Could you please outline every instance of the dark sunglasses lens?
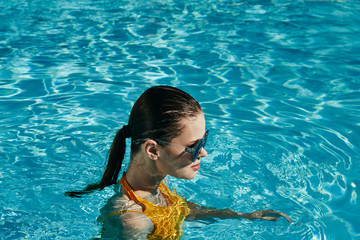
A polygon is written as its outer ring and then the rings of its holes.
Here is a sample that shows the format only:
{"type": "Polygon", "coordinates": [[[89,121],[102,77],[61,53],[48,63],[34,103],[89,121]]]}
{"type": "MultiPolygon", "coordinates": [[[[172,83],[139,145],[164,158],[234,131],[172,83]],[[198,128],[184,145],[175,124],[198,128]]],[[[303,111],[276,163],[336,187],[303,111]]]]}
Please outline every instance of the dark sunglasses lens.
{"type": "Polygon", "coordinates": [[[199,153],[201,149],[202,148],[204,147],[206,142],[206,138],[205,138],[201,140],[200,140],[196,146],[193,154],[193,158],[192,161],[195,162],[195,161],[198,157],[199,153]]]}

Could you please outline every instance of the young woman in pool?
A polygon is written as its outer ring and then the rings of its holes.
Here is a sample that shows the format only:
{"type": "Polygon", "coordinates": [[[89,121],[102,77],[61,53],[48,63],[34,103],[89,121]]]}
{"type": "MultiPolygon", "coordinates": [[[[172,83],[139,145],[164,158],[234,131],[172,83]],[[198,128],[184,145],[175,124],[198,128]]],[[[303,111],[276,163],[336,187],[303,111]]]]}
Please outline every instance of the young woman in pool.
{"type": "Polygon", "coordinates": [[[126,138],[131,138],[131,159],[128,169],[122,176],[120,182],[121,186],[119,191],[108,202],[101,210],[101,216],[97,219],[103,223],[102,237],[107,238],[132,239],[179,239],[181,235],[181,226],[185,219],[191,220],[221,218],[232,218],[261,219],[275,221],[282,217],[291,222],[290,218],[285,214],[271,210],[262,210],[251,213],[243,213],[235,212],[229,209],[220,210],[212,208],[206,208],[183,199],[174,192],[169,190],[161,181],[168,175],[183,179],[193,179],[200,168],[201,159],[208,154],[204,148],[209,132],[205,127],[205,118],[199,103],[188,94],[176,88],[165,86],[158,86],[147,89],[135,103],[131,111],[128,124],[118,131],[112,144],[106,169],[100,183],[89,185],[82,191],[68,192],[67,195],[75,197],[118,183],[118,177],[126,149],[126,138]]]}

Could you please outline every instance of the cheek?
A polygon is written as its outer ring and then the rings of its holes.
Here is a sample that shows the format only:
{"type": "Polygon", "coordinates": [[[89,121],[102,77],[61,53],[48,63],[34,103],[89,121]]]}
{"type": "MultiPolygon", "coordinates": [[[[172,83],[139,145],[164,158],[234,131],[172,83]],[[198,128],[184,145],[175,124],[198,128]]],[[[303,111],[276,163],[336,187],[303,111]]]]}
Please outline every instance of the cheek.
{"type": "Polygon", "coordinates": [[[163,151],[163,157],[161,158],[159,162],[161,165],[161,169],[164,170],[171,171],[175,171],[180,170],[187,167],[192,164],[192,158],[191,154],[184,152],[174,151],[168,150],[170,151],[163,151]]]}

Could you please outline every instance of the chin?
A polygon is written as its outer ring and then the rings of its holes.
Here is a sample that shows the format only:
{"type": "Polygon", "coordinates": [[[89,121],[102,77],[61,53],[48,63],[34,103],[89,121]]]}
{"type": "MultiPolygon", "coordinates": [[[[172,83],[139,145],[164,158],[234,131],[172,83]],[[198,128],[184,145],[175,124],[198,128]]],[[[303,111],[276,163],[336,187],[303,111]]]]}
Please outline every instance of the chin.
{"type": "Polygon", "coordinates": [[[190,180],[196,177],[197,173],[197,171],[191,171],[191,172],[184,174],[180,175],[182,176],[176,177],[178,178],[188,180],[190,180]]]}
{"type": "Polygon", "coordinates": [[[174,173],[172,174],[167,174],[169,175],[176,178],[181,179],[190,180],[196,177],[197,173],[196,171],[190,170],[191,171],[181,172],[174,173]]]}

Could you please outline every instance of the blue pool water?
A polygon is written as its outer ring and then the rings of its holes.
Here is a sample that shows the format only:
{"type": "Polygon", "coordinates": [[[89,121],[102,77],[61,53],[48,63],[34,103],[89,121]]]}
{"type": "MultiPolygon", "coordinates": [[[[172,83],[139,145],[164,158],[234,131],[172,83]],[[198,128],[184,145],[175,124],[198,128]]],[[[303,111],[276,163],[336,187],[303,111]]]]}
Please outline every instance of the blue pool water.
{"type": "Polygon", "coordinates": [[[283,219],[277,222],[237,220],[222,220],[214,222],[185,222],[183,239],[360,239],[360,91],[360,1],[313,1],[281,0],[265,1],[207,0],[203,1],[83,0],[42,1],[38,0],[0,1],[0,190],[0,239],[89,239],[98,235],[100,227],[95,221],[100,209],[113,193],[112,187],[79,199],[66,198],[63,193],[71,189],[79,189],[99,179],[103,170],[108,149],[117,129],[126,123],[131,106],[141,93],[150,86],[165,84],[178,87],[190,93],[200,102],[206,115],[207,128],[211,130],[207,147],[208,154],[197,177],[189,182],[170,178],[170,185],[188,199],[207,206],[232,209],[244,212],[270,208],[287,213],[299,225],[289,224],[283,219]]]}

